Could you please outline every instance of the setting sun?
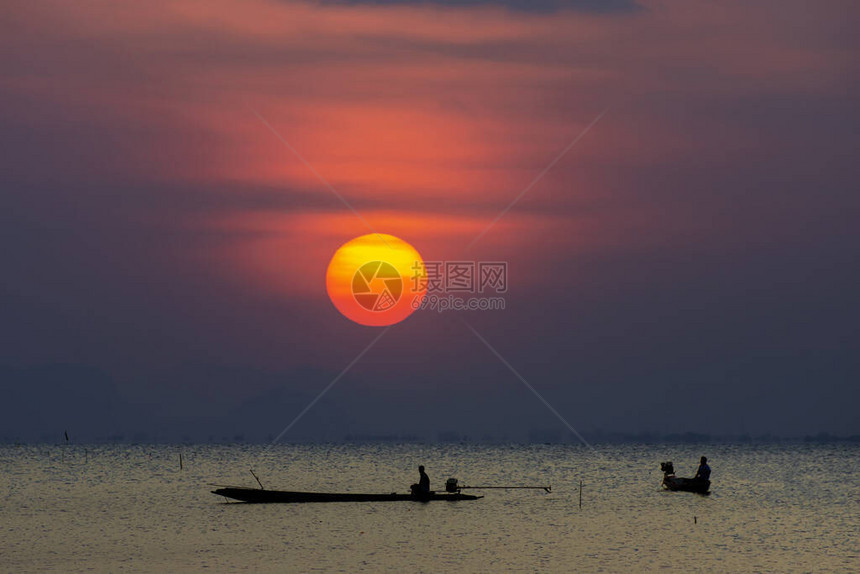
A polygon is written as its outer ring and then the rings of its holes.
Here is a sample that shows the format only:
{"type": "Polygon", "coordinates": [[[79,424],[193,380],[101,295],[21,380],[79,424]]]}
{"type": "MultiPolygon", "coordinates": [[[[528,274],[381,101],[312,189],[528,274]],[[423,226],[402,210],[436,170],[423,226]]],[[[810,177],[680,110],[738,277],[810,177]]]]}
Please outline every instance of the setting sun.
{"type": "Polygon", "coordinates": [[[418,280],[424,276],[424,262],[417,250],[406,242],[392,235],[372,233],[355,238],[344,244],[336,251],[329,264],[326,276],[326,288],[331,301],[344,316],[360,324],[370,326],[385,326],[397,323],[408,317],[420,304],[426,293],[426,286],[418,280]]]}

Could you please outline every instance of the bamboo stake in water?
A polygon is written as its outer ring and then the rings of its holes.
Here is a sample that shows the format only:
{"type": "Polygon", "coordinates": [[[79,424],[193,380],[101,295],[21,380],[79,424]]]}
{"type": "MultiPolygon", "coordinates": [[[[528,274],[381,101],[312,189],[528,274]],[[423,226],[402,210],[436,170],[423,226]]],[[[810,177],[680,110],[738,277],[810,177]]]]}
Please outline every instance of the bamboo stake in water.
{"type": "Polygon", "coordinates": [[[250,469],[251,474],[252,474],[258,483],[260,487],[261,490],[264,490],[264,488],[261,482],[258,477],[253,470],[254,469],[250,469]]]}
{"type": "Polygon", "coordinates": [[[582,506],[582,488],[583,484],[581,479],[580,481],[579,496],[579,507],[581,510],[582,506]]]}
{"type": "Polygon", "coordinates": [[[183,462],[182,453],[180,450],[179,455],[180,470],[183,470],[183,462]]]}

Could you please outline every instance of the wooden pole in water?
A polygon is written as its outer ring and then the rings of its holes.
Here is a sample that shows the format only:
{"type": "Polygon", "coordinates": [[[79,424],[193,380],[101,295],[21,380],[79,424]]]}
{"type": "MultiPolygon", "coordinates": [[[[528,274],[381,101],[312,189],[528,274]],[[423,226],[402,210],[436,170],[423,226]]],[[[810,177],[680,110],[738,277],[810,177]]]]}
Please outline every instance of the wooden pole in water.
{"type": "Polygon", "coordinates": [[[583,485],[582,480],[580,480],[579,497],[579,507],[581,510],[582,506],[582,489],[583,485]]]}
{"type": "Polygon", "coordinates": [[[183,462],[182,453],[180,450],[179,455],[180,470],[183,470],[183,462]]]}

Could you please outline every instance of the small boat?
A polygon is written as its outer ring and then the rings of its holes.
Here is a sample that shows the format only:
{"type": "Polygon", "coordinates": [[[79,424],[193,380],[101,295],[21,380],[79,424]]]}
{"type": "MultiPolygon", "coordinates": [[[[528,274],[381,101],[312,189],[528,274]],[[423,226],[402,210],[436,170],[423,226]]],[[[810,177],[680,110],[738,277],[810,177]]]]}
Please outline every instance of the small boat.
{"type": "Polygon", "coordinates": [[[664,477],[662,483],[663,488],[670,491],[683,491],[696,493],[705,495],[709,494],[710,481],[700,479],[676,477],[672,461],[661,463],[661,469],[664,473],[664,477]]]}
{"type": "Polygon", "coordinates": [[[461,501],[476,500],[484,497],[459,493],[438,493],[432,492],[427,495],[416,495],[405,493],[375,494],[349,493],[300,492],[271,490],[243,487],[223,487],[212,491],[213,494],[247,503],[296,503],[329,502],[383,502],[406,501],[428,502],[433,501],[461,501]]]}

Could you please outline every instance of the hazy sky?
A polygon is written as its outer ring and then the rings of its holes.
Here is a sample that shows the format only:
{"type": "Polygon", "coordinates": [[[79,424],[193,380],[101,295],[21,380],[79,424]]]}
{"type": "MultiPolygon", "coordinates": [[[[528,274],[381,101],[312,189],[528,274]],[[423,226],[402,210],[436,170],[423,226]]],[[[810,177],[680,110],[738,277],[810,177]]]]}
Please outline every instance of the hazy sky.
{"type": "Polygon", "coordinates": [[[337,246],[370,230],[256,116],[261,116],[378,231],[404,238],[429,260],[507,261],[510,281],[503,312],[418,313],[389,330],[284,439],[452,432],[481,438],[568,431],[468,328],[464,319],[579,431],[860,434],[860,303],[858,40],[856,2],[544,1],[313,2],[208,0],[180,2],[5,2],[0,27],[0,290],[1,438],[75,436],[274,437],[380,333],[340,316],[325,293],[325,270],[337,246]],[[605,109],[605,115],[471,250],[463,249],[605,109]]]}

